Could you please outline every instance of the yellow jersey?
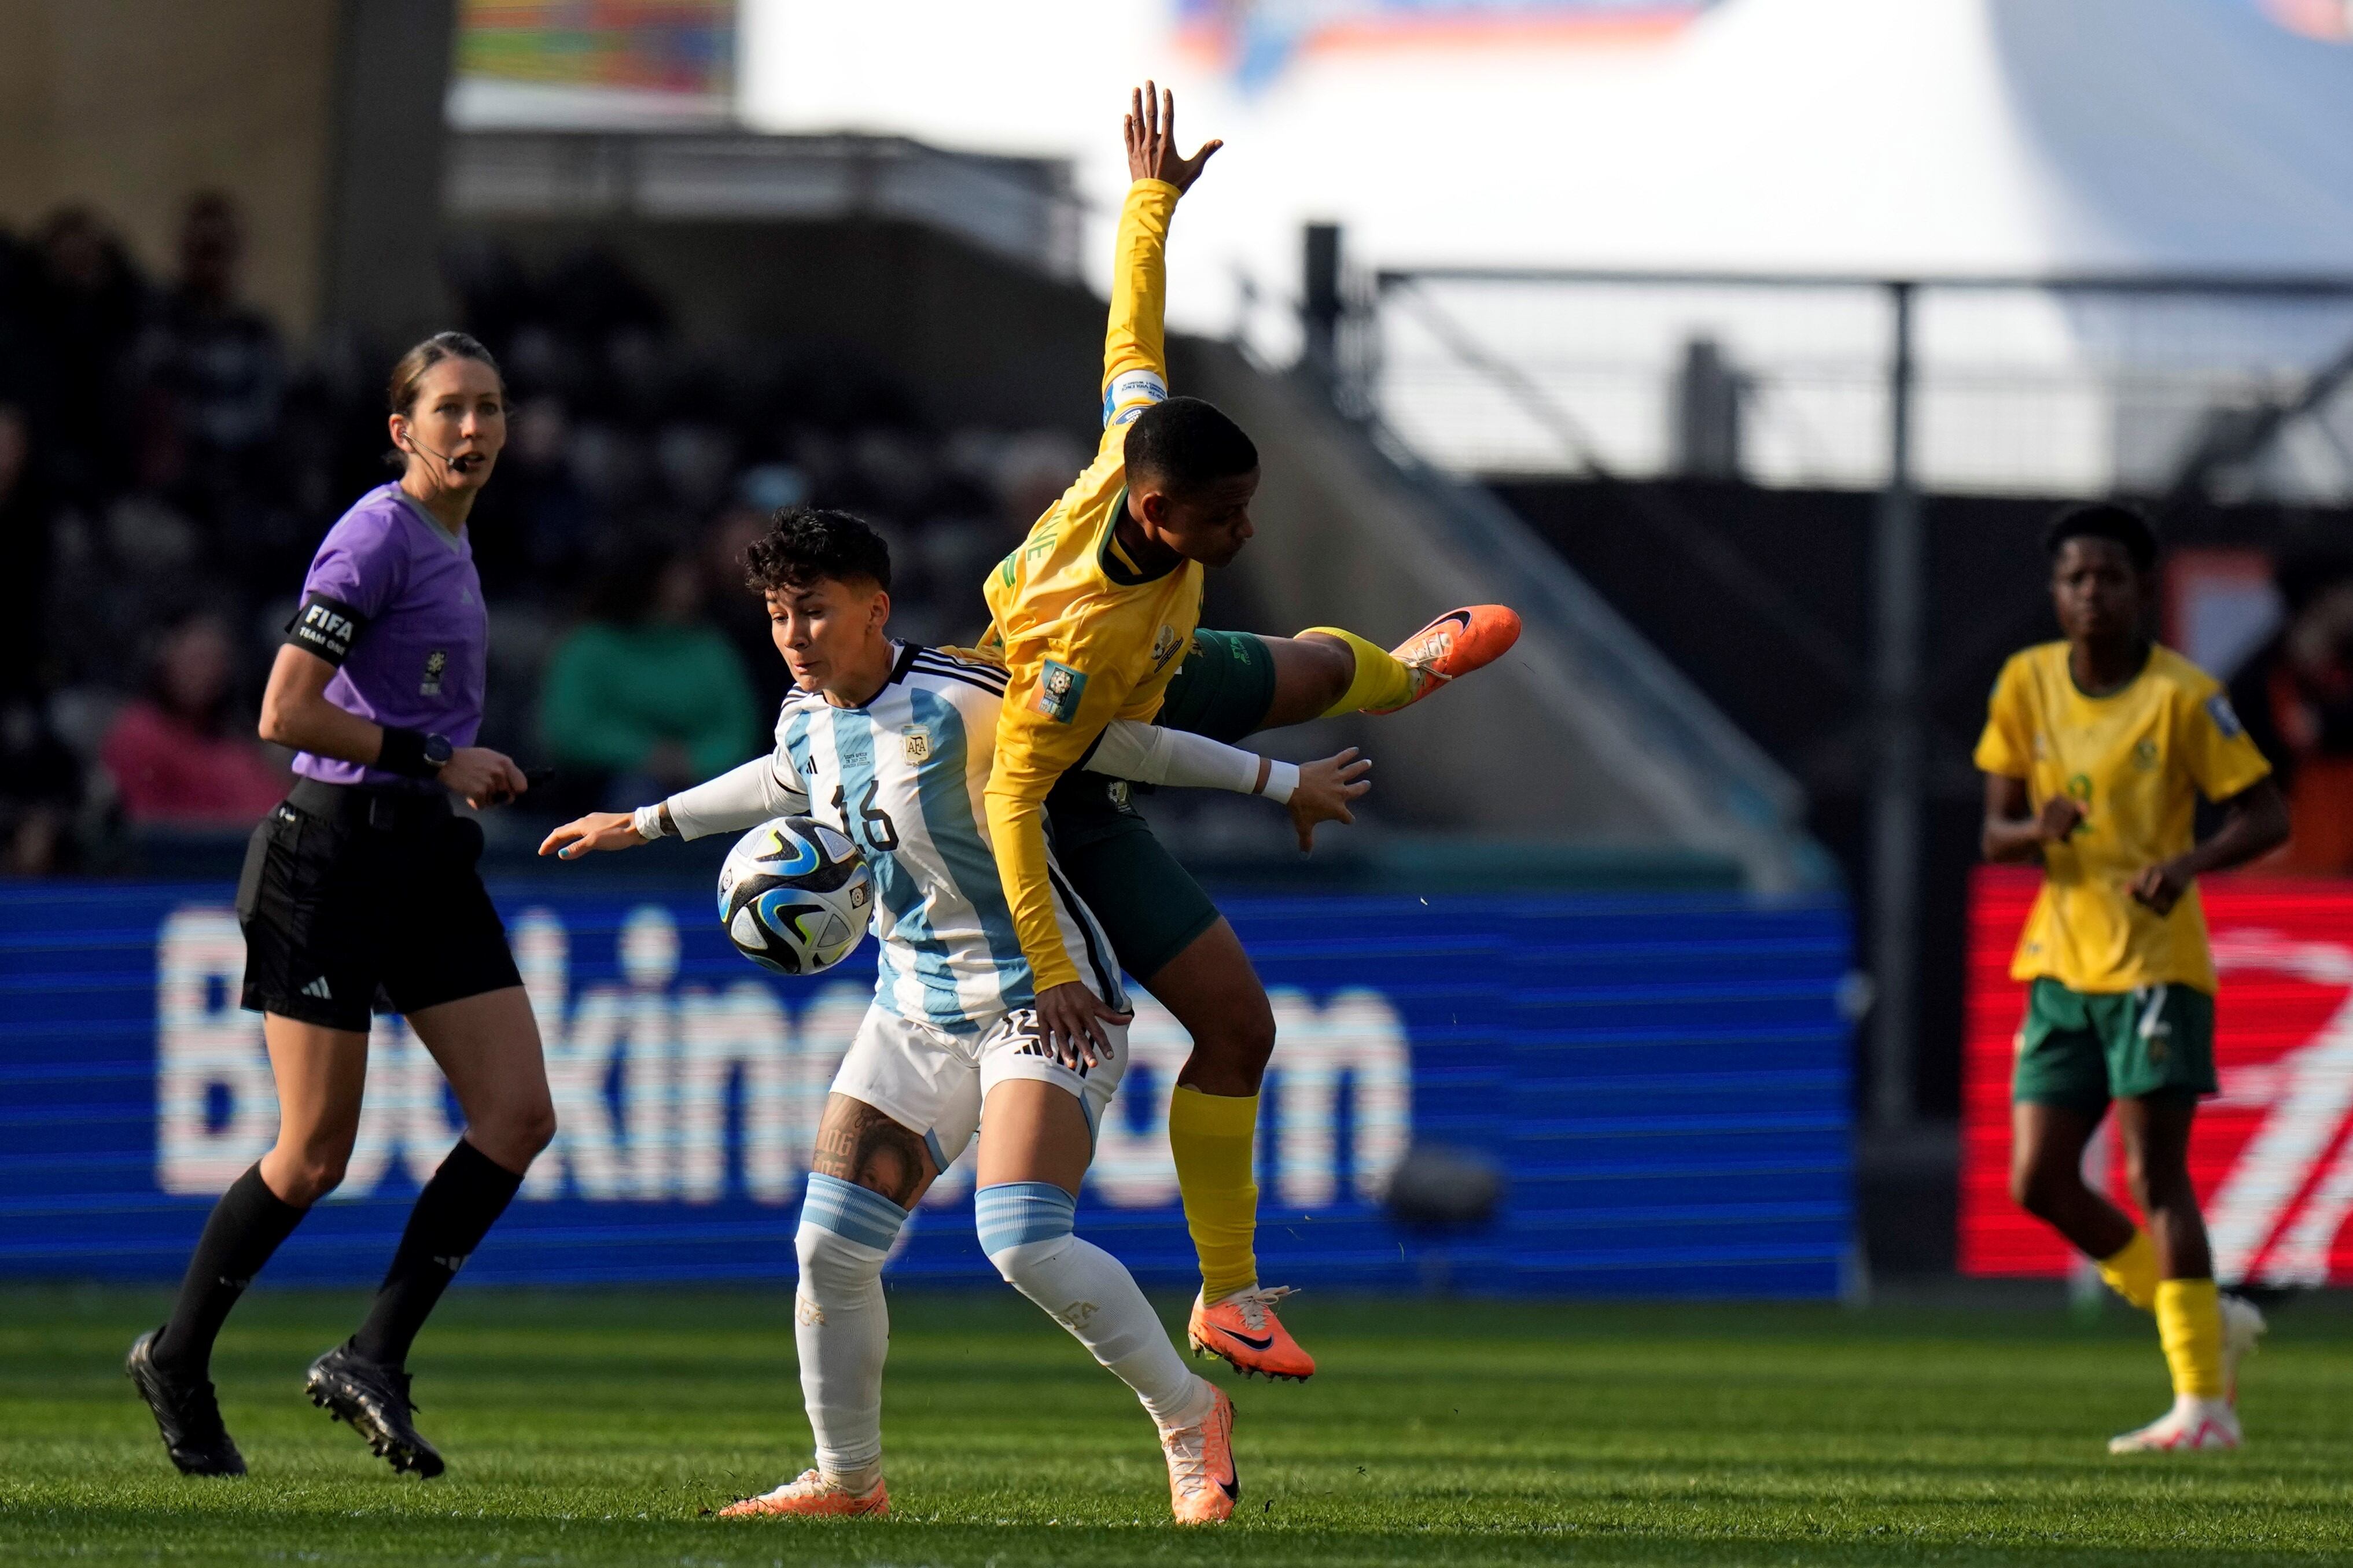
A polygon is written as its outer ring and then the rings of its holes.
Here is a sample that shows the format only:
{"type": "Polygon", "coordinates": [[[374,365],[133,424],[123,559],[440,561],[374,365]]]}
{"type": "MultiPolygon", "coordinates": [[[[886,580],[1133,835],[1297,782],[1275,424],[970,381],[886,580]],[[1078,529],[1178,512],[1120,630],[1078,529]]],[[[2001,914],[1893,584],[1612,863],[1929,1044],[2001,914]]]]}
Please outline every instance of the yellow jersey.
{"type": "Polygon", "coordinates": [[[1096,458],[983,584],[993,622],[978,651],[1007,665],[1009,676],[986,800],[990,836],[1018,939],[1039,991],[1080,978],[1074,956],[1066,950],[1050,889],[1043,810],[1047,795],[1062,773],[1079,763],[1113,720],[1154,718],[1198,620],[1203,568],[1187,559],[1154,576],[1140,572],[1115,539],[1114,524],[1126,507],[1124,442],[1128,425],[1149,405],[1166,398],[1164,312],[1166,237],[1179,194],[1173,184],[1147,178],[1131,185],[1119,221],[1103,384],[1104,428],[1096,458]]]}
{"type": "Polygon", "coordinates": [[[2116,693],[2086,696],[2073,680],[2066,642],[2029,647],[2008,660],[1995,686],[1974,762],[1988,773],[2024,779],[2034,810],[2062,793],[2078,801],[2084,817],[2064,842],[2043,845],[2044,881],[2012,959],[2011,976],[2022,982],[2047,976],[2078,992],[2113,994],[2162,983],[2185,985],[2211,994],[2217,985],[2200,897],[2195,886],[2162,918],[2129,896],[2129,887],[2139,872],[2191,848],[2196,795],[2227,800],[2267,776],[2270,765],[2245,733],[2218,682],[2172,650],[2154,646],[2141,672],[2116,693]]]}

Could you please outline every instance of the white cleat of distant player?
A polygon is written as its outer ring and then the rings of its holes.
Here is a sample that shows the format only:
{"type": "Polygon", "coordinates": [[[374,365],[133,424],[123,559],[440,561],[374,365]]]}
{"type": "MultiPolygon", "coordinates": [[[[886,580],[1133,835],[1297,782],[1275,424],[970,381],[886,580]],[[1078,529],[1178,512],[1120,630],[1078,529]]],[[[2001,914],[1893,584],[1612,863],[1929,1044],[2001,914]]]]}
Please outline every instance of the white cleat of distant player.
{"type": "Polygon", "coordinates": [[[2226,1398],[2234,1408],[2238,1399],[2238,1378],[2241,1363],[2259,1348],[2258,1342],[2267,1329],[2267,1321],[2258,1307],[2244,1298],[2225,1292],[2219,1295],[2218,1301],[2221,1319],[2226,1398]]]}
{"type": "Polygon", "coordinates": [[[2242,1447],[2242,1430],[2234,1410],[2226,1399],[2205,1399],[2183,1394],[2166,1415],[2142,1428],[2113,1437],[2107,1446],[2111,1454],[2158,1451],[2232,1450],[2242,1447]]]}

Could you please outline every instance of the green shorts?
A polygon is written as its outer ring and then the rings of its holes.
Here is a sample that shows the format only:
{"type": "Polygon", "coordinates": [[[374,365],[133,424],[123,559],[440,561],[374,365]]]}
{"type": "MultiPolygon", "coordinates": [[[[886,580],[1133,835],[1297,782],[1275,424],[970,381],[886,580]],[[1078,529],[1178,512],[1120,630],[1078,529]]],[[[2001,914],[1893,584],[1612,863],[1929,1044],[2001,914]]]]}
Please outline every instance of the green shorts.
{"type": "Polygon", "coordinates": [[[1264,640],[1251,634],[1197,628],[1187,653],[1166,690],[1164,705],[1155,721],[1162,726],[1232,743],[1260,729],[1276,692],[1273,658],[1264,640]]]}
{"type": "Polygon", "coordinates": [[[2213,998],[2187,985],[2163,984],[2115,994],[2080,994],[2048,977],[2034,980],[2019,1039],[2013,1079],[2013,1100],[2062,1106],[2097,1115],[2112,1099],[2140,1098],[2168,1091],[2205,1096],[2217,1090],[2213,1047],[2213,998]]]}
{"type": "MultiPolygon", "coordinates": [[[[1124,972],[1145,982],[1221,918],[1209,896],[1158,840],[1133,804],[1131,784],[1073,768],[1058,782],[1047,802],[1056,857],[1079,896],[1101,921],[1124,972]]],[[[1200,629],[1168,687],[1158,724],[1231,742],[1256,731],[1271,703],[1275,685],[1272,657],[1262,639],[1250,634],[1200,629]]]]}

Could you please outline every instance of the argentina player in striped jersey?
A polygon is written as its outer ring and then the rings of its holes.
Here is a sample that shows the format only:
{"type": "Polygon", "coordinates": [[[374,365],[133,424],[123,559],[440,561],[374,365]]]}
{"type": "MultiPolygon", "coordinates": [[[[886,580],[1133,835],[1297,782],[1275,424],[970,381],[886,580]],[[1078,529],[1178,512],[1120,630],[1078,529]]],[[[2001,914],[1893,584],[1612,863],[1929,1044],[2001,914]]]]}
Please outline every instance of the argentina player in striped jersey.
{"type": "MultiPolygon", "coordinates": [[[[844,513],[799,510],[784,512],[747,555],[797,689],[783,706],[775,752],[633,814],[594,814],[554,831],[540,849],[565,858],[669,837],[739,831],[780,815],[805,814],[838,827],[860,846],[876,885],[877,994],[831,1086],[796,1240],[801,1266],[796,1334],[818,1465],[794,1480],[723,1510],[732,1514],[825,1515],[887,1512],[881,1454],[881,1381],[889,1326],[879,1275],[889,1248],[923,1193],[978,1134],[976,1215],[984,1248],[1004,1275],[1133,1388],[1158,1426],[1179,1521],[1224,1520],[1240,1492],[1230,1451],[1231,1403],[1187,1369],[1124,1265],[1073,1234],[1074,1207],[1100,1123],[1125,1067],[1127,996],[1103,929],[1049,858],[1054,917],[1070,952],[1087,955],[1082,981],[1117,1017],[1103,1042],[1057,1045],[1037,1022],[1034,982],[1002,889],[984,807],[1007,678],[996,665],[889,638],[888,549],[869,527],[844,513]]],[[[1321,821],[1351,821],[1349,804],[1368,787],[1354,752],[1294,767],[1200,736],[1124,721],[1110,726],[1084,765],[1118,778],[1271,795],[1287,804],[1303,847],[1321,821]]]]}

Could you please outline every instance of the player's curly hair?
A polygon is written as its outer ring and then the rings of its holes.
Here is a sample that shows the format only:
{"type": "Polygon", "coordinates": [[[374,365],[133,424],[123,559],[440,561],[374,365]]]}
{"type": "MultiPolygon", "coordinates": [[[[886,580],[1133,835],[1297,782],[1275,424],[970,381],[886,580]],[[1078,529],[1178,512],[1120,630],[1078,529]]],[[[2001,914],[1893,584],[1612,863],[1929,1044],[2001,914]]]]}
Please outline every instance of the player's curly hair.
{"type": "Polygon", "coordinates": [[[851,582],[870,580],[886,592],[891,586],[891,560],[887,543],[867,522],[847,512],[797,505],[778,510],[772,517],[769,531],[748,545],[744,557],[747,585],[759,592],[805,587],[824,579],[851,582]]]}
{"type": "Polygon", "coordinates": [[[2137,510],[2109,501],[2071,505],[2055,513],[2046,527],[2042,540],[2046,556],[2055,559],[2068,541],[2078,538],[2096,538],[2113,542],[2124,548],[2137,571],[2145,574],[2155,566],[2158,546],[2150,524],[2137,510]]]}
{"type": "Polygon", "coordinates": [[[1156,479],[1169,490],[1183,496],[1207,485],[1255,471],[1261,464],[1256,446],[1231,418],[1205,400],[1178,396],[1150,405],[1134,420],[1124,443],[1124,460],[1132,477],[1156,479]]]}

